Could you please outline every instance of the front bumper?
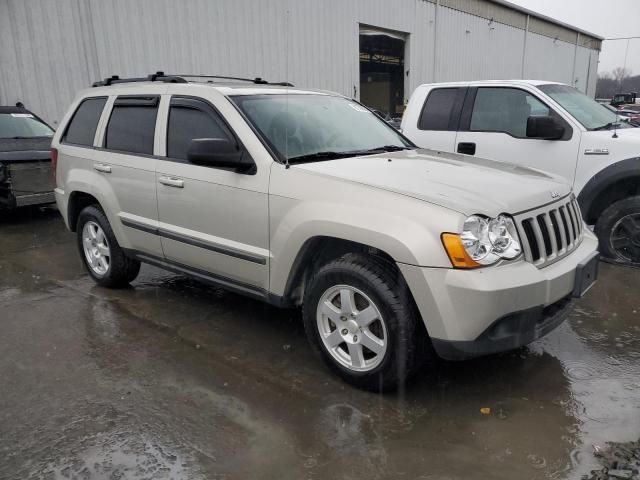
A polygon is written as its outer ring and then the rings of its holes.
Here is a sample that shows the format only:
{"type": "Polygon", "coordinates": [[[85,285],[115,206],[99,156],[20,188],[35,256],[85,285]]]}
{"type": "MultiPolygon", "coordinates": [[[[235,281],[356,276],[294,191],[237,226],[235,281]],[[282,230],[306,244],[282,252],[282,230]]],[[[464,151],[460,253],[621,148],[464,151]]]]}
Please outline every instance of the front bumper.
{"type": "Polygon", "coordinates": [[[475,270],[463,270],[419,267],[403,264],[399,266],[410,288],[436,350],[441,357],[454,360],[500,352],[520,347],[544,336],[563,322],[571,312],[576,284],[576,270],[592,258],[597,248],[597,239],[591,232],[585,231],[582,243],[573,252],[556,263],[540,269],[524,260],[475,270]]]}

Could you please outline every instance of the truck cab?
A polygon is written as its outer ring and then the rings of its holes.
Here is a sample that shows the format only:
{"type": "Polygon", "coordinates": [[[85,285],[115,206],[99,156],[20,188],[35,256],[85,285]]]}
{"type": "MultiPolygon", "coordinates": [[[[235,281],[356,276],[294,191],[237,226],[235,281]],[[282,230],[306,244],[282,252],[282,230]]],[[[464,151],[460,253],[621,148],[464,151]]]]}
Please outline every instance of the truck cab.
{"type": "Polygon", "coordinates": [[[587,223],[594,226],[600,242],[600,251],[606,256],[625,263],[640,263],[640,130],[627,123],[620,122],[615,114],[574,88],[564,84],[545,81],[511,80],[425,84],[416,89],[410,100],[402,122],[402,132],[420,147],[447,152],[453,152],[531,167],[561,175],[571,183],[578,197],[583,216],[587,223]]]}

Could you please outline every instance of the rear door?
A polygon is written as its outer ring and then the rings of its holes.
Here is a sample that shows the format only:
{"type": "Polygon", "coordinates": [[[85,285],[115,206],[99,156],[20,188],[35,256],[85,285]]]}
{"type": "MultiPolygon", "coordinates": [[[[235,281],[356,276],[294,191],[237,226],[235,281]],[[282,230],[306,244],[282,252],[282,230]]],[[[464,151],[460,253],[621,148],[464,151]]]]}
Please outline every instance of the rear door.
{"type": "Polygon", "coordinates": [[[580,139],[580,131],[572,126],[567,120],[533,93],[522,88],[504,86],[470,87],[464,105],[456,140],[456,152],[536,168],[561,175],[573,184],[580,139]],[[564,136],[558,140],[545,140],[526,137],[527,118],[535,115],[556,117],[565,128],[564,136]]]}
{"type": "Polygon", "coordinates": [[[122,95],[109,97],[105,111],[106,119],[102,122],[101,135],[90,166],[110,185],[111,194],[106,197],[104,206],[108,213],[110,222],[115,230],[120,231],[123,235],[117,235],[124,248],[161,257],[162,249],[160,240],[157,235],[158,219],[155,173],[157,161],[154,157],[155,134],[160,95],[122,95]]]}
{"type": "Polygon", "coordinates": [[[158,161],[156,178],[159,215],[159,231],[166,260],[174,266],[187,268],[193,272],[200,273],[218,282],[250,294],[263,296],[268,288],[269,249],[268,234],[268,189],[269,169],[259,164],[254,171],[240,173],[233,170],[193,164],[187,160],[187,151],[192,138],[226,138],[244,148],[242,144],[220,112],[224,108],[239,115],[223,96],[214,107],[214,99],[206,100],[185,95],[174,95],[163,98],[162,113],[166,130],[164,159],[158,161]]]}
{"type": "Polygon", "coordinates": [[[403,130],[419,147],[448,152],[454,152],[456,132],[467,87],[438,87],[422,92],[418,89],[414,95],[419,95],[418,102],[422,104],[421,108],[412,109],[408,110],[408,117],[403,123],[403,130]]]}

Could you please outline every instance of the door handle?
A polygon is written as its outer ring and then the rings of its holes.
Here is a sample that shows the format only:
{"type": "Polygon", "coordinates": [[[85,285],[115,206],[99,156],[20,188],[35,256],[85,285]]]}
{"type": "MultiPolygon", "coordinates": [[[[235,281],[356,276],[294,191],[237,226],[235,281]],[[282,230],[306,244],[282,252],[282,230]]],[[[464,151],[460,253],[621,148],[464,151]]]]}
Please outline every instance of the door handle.
{"type": "Polygon", "coordinates": [[[159,178],[159,182],[164,185],[176,188],[183,188],[184,186],[184,182],[182,179],[174,177],[168,177],[164,176],[159,178]]]}
{"type": "Polygon", "coordinates": [[[470,155],[475,155],[476,149],[476,144],[472,142],[459,142],[457,148],[457,153],[465,154],[470,155]]]}
{"type": "Polygon", "coordinates": [[[103,164],[99,163],[97,163],[92,167],[96,170],[100,172],[107,173],[111,173],[112,170],[110,165],[103,164]]]}

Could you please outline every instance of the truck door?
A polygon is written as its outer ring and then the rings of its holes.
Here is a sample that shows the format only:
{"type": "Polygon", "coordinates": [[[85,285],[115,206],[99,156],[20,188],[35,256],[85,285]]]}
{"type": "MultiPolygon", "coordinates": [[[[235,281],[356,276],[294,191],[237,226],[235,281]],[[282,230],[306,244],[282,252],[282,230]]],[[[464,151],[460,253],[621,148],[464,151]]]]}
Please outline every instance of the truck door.
{"type": "Polygon", "coordinates": [[[540,169],[561,175],[573,184],[580,141],[580,131],[569,124],[565,119],[532,93],[521,88],[492,86],[486,87],[470,88],[465,101],[456,138],[456,152],[540,169]],[[555,118],[566,128],[561,139],[549,140],[526,137],[527,121],[530,116],[550,116],[555,118]]]}

